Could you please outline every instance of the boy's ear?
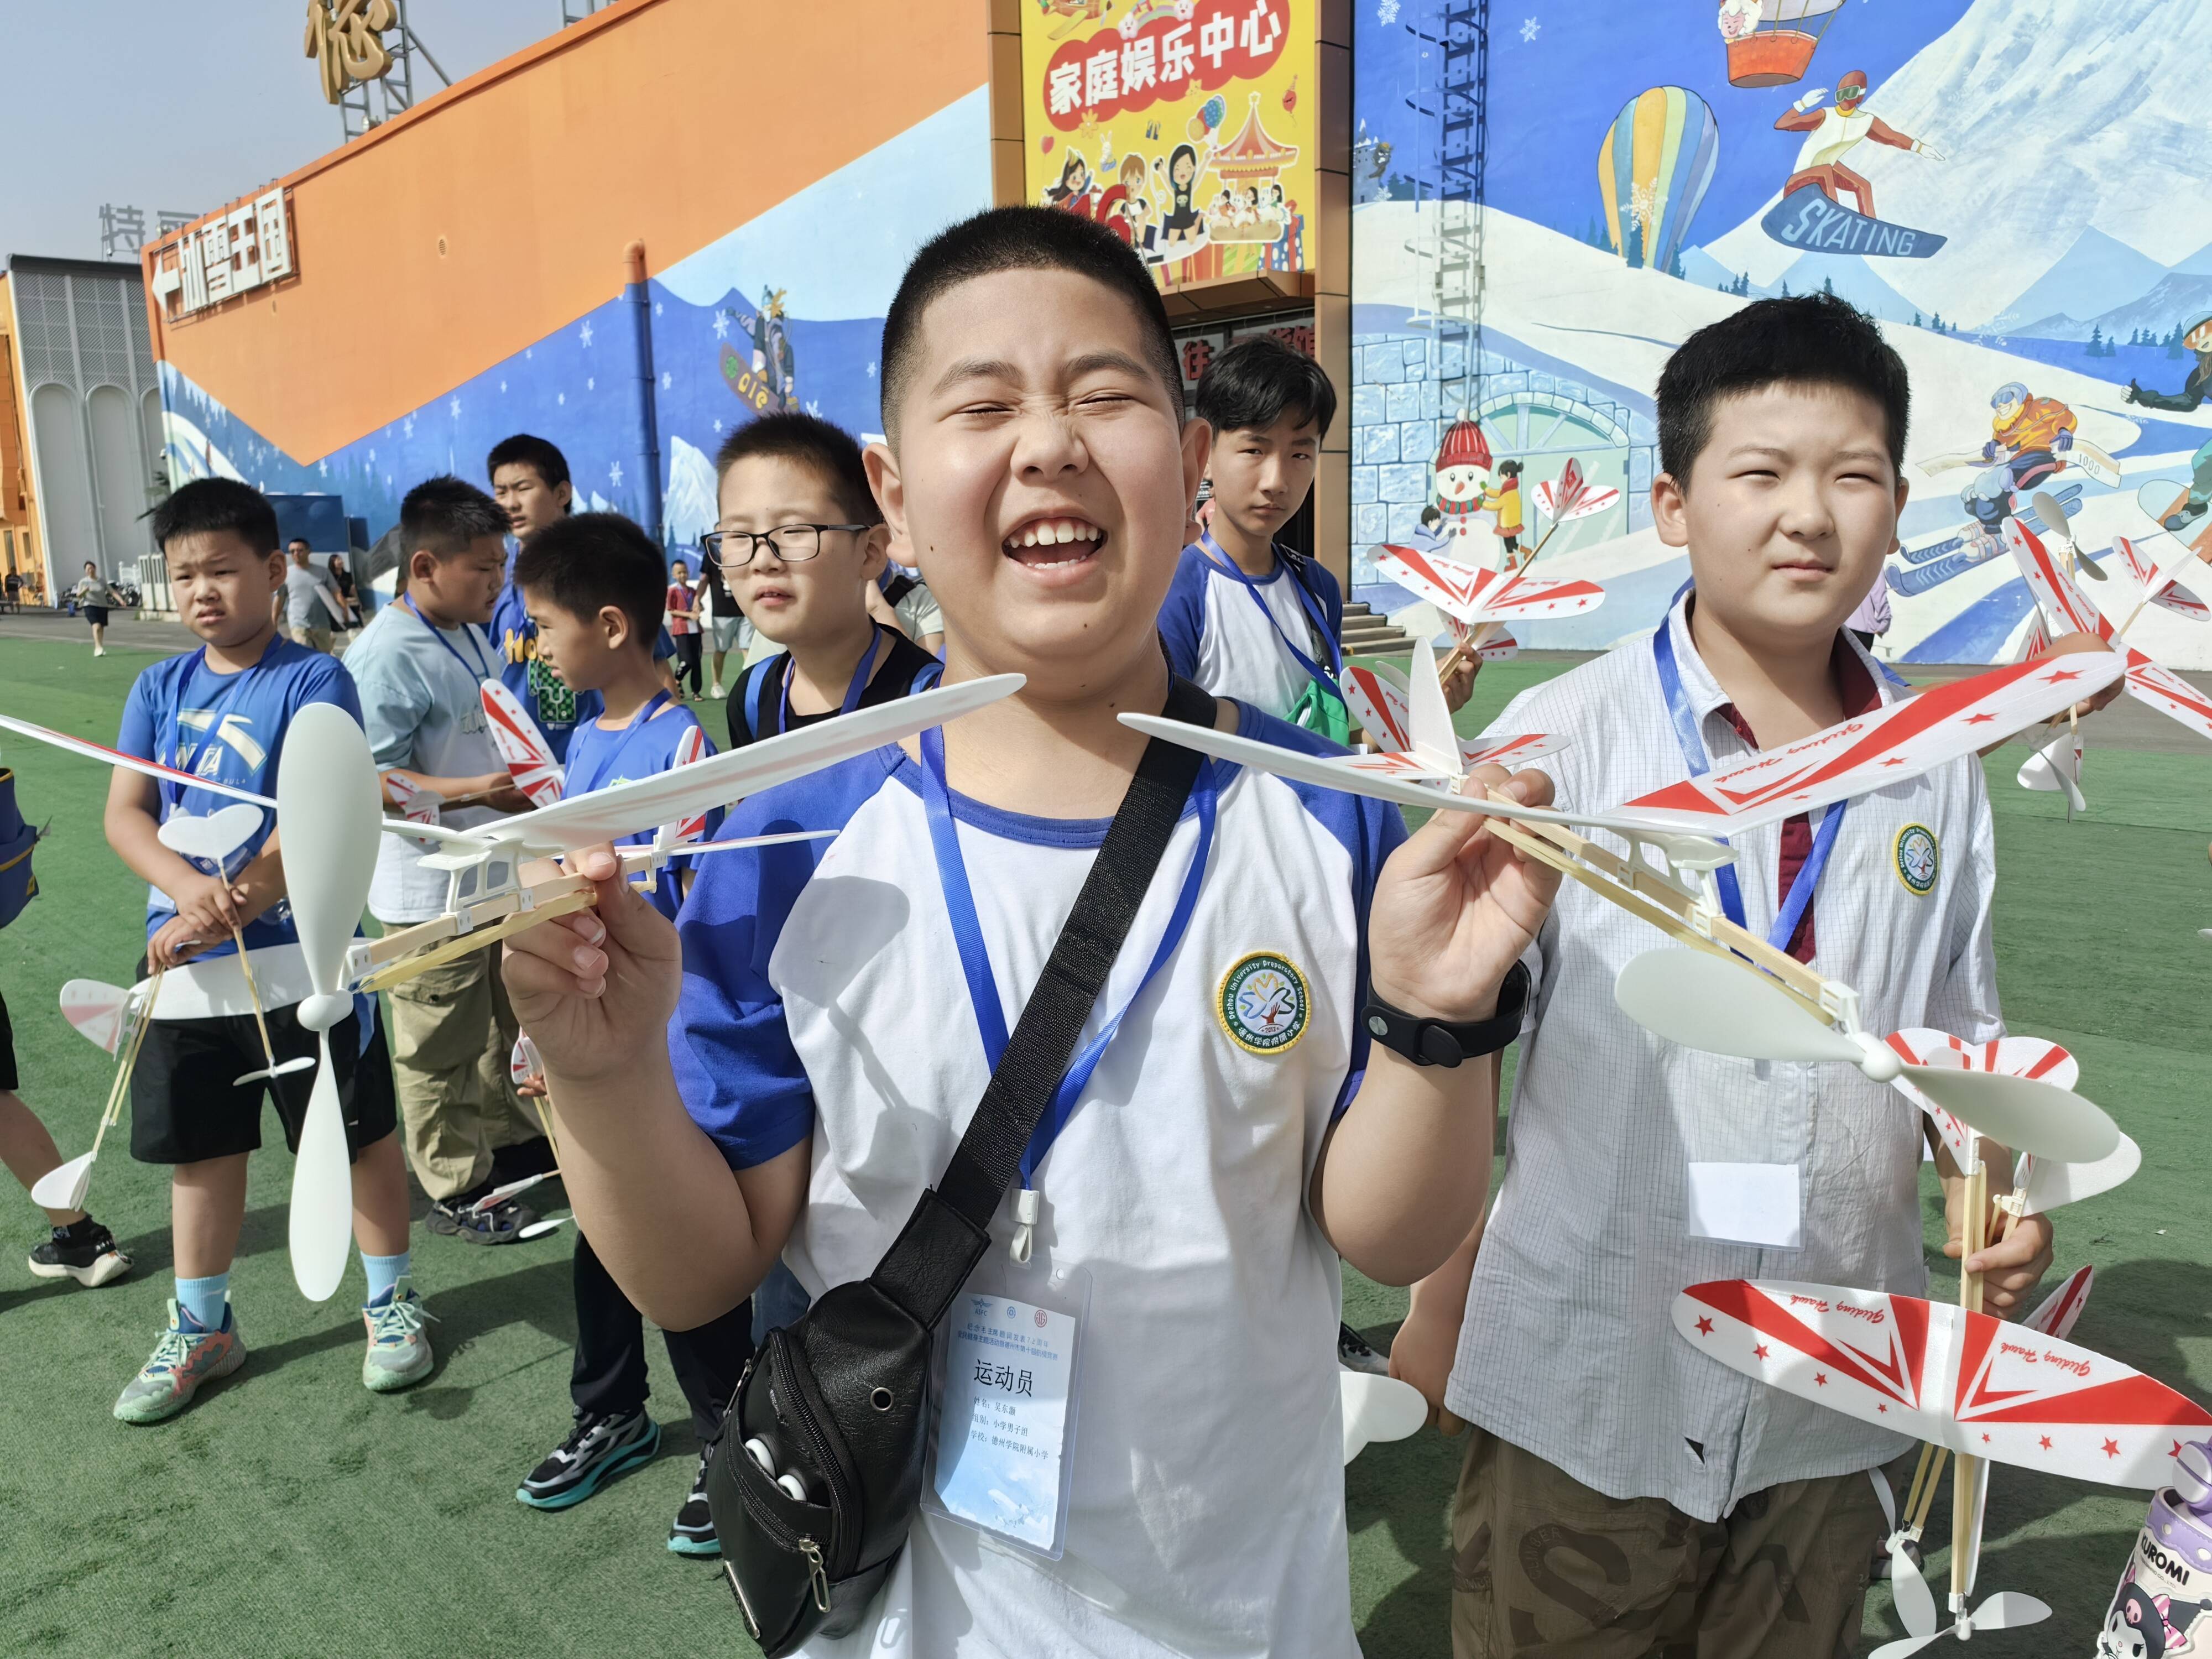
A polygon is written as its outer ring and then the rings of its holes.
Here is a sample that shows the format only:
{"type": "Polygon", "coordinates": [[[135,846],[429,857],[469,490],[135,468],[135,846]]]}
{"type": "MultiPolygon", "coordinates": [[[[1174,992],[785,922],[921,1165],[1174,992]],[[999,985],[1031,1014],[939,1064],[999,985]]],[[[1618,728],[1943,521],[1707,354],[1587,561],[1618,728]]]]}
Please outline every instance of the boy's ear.
{"type": "Polygon", "coordinates": [[[605,644],[611,650],[622,648],[633,636],[632,625],[627,614],[620,606],[606,605],[598,610],[597,619],[605,644]]]}
{"type": "Polygon", "coordinates": [[[884,516],[888,532],[884,544],[887,547],[890,539],[908,540],[902,485],[896,454],[885,442],[872,442],[864,449],[863,462],[871,488],[884,516]]]}
{"type": "Polygon", "coordinates": [[[1183,480],[1183,494],[1187,516],[1195,501],[1200,484],[1206,477],[1213,446],[1214,434],[1208,422],[1194,419],[1185,423],[1181,440],[1183,480]]]}
{"type": "Polygon", "coordinates": [[[410,581],[417,580],[428,580],[434,577],[439,562],[437,556],[426,549],[418,548],[408,558],[407,580],[410,581]]]}
{"type": "Polygon", "coordinates": [[[1673,547],[1686,547],[1688,540],[1686,495],[1680,483],[1671,475],[1663,472],[1655,475],[1650,488],[1650,501],[1654,526],[1662,544],[1673,547]]]}
{"type": "Polygon", "coordinates": [[[872,527],[860,541],[861,574],[866,580],[874,580],[887,568],[889,550],[892,538],[892,532],[888,523],[878,523],[872,527]]]}
{"type": "Polygon", "coordinates": [[[564,480],[556,487],[555,492],[561,505],[565,508],[568,507],[573,501],[574,493],[573,483],[569,481],[564,480]]]}

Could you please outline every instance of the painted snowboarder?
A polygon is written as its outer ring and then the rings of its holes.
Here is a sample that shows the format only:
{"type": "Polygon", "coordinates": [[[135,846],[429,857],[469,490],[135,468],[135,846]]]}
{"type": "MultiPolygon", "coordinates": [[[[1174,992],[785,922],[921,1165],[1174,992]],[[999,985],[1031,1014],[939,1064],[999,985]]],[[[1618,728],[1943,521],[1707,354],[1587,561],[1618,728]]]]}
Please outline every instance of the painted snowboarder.
{"type": "Polygon", "coordinates": [[[2075,441],[2079,419],[2068,405],[2054,398],[2032,396],[2025,384],[2015,381],[2004,384],[1992,395],[1992,436],[1981,451],[1980,460],[1992,465],[1960,495],[1961,502],[1972,516],[1982,536],[2001,550],[2003,520],[2040,484],[2067,465],[2066,457],[2075,441]]]}
{"type": "Polygon", "coordinates": [[[795,365],[785,319],[786,290],[764,290],[754,323],[753,370],[764,380],[769,396],[769,411],[779,412],[796,408],[795,365]]]}
{"type": "MultiPolygon", "coordinates": [[[[2178,395],[2145,390],[2130,379],[2124,400],[2148,408],[2178,413],[2193,411],[2212,396],[2212,313],[2193,319],[2183,334],[2182,344],[2196,355],[2196,363],[2178,395]]],[[[2186,495],[2174,502],[2160,520],[2163,529],[2179,532],[2203,517],[2212,501],[2212,441],[2209,441],[2194,454],[2186,495]]]]}
{"type": "Polygon", "coordinates": [[[1864,139],[1943,161],[1943,155],[1922,141],[1905,136],[1863,108],[1869,88],[1865,72],[1856,70],[1844,74],[1835,88],[1835,106],[1826,110],[1817,109],[1827,89],[1815,87],[1795,102],[1775,123],[1775,130],[1808,133],[1791,174],[1781,190],[1784,198],[1806,185],[1814,185],[1840,208],[1840,191],[1854,196],[1858,213],[1869,219],[1877,218],[1870,184],[1843,163],[1843,158],[1864,139]]]}
{"type": "Polygon", "coordinates": [[[1434,488],[1450,539],[1446,556],[1462,563],[1486,568],[1496,567],[1497,542],[1491,528],[1492,516],[1486,508],[1485,496],[1491,480],[1492,453],[1479,426],[1462,413],[1446,430],[1434,461],[1434,488]]]}

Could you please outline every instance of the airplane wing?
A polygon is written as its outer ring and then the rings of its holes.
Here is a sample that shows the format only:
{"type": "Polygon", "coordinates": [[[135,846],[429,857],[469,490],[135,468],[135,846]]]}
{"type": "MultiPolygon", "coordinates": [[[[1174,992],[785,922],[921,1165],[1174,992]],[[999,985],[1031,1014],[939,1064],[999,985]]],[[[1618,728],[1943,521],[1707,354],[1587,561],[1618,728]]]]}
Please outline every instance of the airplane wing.
{"type": "Polygon", "coordinates": [[[158,780],[165,780],[272,810],[276,806],[274,799],[197,776],[189,773],[13,717],[0,715],[0,726],[98,763],[129,769],[158,780]]]}
{"type": "Polygon", "coordinates": [[[2057,1290],[2021,1323],[2027,1328],[2063,1340],[2069,1336],[2086,1304],[2094,1279],[2094,1267],[2086,1264],[2069,1275],[2057,1290]]]}
{"type": "Polygon", "coordinates": [[[1513,819],[1606,830],[1637,842],[1673,837],[1678,832],[1675,825],[1623,816],[1575,814],[1460,794],[1389,774],[1395,769],[1361,769],[1344,765],[1344,757],[1322,757],[1157,716],[1126,714],[1118,717],[1126,726],[1192,748],[1219,760],[1316,787],[1343,791],[1428,811],[1451,810],[1513,819]]]}
{"type": "Polygon", "coordinates": [[[2127,651],[2127,690],[2137,699],[2212,741],[2212,698],[2131,647],[2127,651]]]}
{"type": "MultiPolygon", "coordinates": [[[[472,842],[506,842],[537,854],[552,854],[611,841],[726,804],[853,757],[988,705],[1020,689],[1020,675],[1002,675],[946,685],[872,708],[866,708],[648,777],[614,785],[451,836],[451,839],[472,842]]],[[[424,826],[401,825],[404,833],[420,833],[424,826]]]]}
{"type": "Polygon", "coordinates": [[[2087,653],[2007,665],[1924,690],[1788,744],[1626,802],[1616,811],[1668,827],[1721,836],[1764,824],[1917,775],[2059,714],[2122,677],[2129,665],[2116,653],[2087,653]]]}
{"type": "Polygon", "coordinates": [[[2112,548],[2143,589],[2147,601],[2195,621],[2212,621],[2212,608],[2175,580],[2178,572],[2197,556],[2194,548],[2185,542],[2172,562],[2162,571],[2136,542],[2126,537],[2115,537],[2112,548]]]}
{"type": "Polygon", "coordinates": [[[540,809],[559,802],[563,796],[563,769],[545,738],[520,702],[501,682],[495,678],[482,682],[481,698],[494,743],[517,788],[540,809]]]}
{"type": "Polygon", "coordinates": [[[1454,781],[1417,756],[1407,752],[1373,752],[1370,753],[1316,757],[1324,765],[1374,776],[1395,777],[1433,783],[1454,781]]]}
{"type": "Polygon", "coordinates": [[[1379,744],[1391,751],[1411,751],[1410,713],[1403,679],[1390,670],[1357,665],[1347,667],[1342,683],[1346,703],[1355,720],[1379,744]]]}
{"type": "Polygon", "coordinates": [[[1461,621],[1474,625],[1490,620],[1485,604],[1486,597],[1507,580],[1502,573],[1468,566],[1445,557],[1397,544],[1382,544],[1375,550],[1378,570],[1461,621]]]}
{"type": "MultiPolygon", "coordinates": [[[[697,842],[704,835],[711,809],[703,810],[667,827],[669,831],[665,844],[672,847],[697,842]]],[[[688,727],[679,740],[671,764],[678,767],[696,763],[706,757],[706,740],[703,730],[695,724],[688,727]]]]}
{"type": "Polygon", "coordinates": [[[2166,1485],[2179,1444],[2212,1428],[2212,1413],[2163,1384],[2094,1351],[1950,1304],[1823,1285],[1736,1279],[1692,1285],[1676,1297],[1672,1313],[1677,1334],[1718,1362],[1812,1403],[1967,1455],[2076,1479],[2139,1490],[2166,1485]]]}
{"type": "Polygon", "coordinates": [[[1553,580],[1529,579],[1517,573],[1501,587],[1492,592],[1484,610],[1484,620],[1498,622],[1547,619],[1585,612],[1599,607],[1606,595],[1601,585],[1582,580],[1553,580]]]}
{"type": "Polygon", "coordinates": [[[1494,764],[1516,770],[1568,746],[1569,739],[1547,734],[1529,733],[1500,737],[1494,733],[1486,733],[1477,738],[1460,742],[1463,767],[1469,768],[1481,764],[1494,764]]]}

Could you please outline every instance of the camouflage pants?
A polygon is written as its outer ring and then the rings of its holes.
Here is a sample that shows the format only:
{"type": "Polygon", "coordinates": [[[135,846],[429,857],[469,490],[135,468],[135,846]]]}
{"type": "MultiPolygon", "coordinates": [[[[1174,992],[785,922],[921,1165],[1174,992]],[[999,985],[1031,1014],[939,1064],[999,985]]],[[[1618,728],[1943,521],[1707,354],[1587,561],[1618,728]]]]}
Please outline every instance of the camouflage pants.
{"type": "Polygon", "coordinates": [[[1856,1651],[1871,1558],[1885,1528],[1879,1503],[1865,1474],[1789,1482],[1747,1497],[1722,1521],[1700,1522],[1659,1498],[1615,1500],[1589,1488],[1534,1455],[1473,1426],[1454,1507],[1454,1659],[1847,1659],[1856,1651]]]}

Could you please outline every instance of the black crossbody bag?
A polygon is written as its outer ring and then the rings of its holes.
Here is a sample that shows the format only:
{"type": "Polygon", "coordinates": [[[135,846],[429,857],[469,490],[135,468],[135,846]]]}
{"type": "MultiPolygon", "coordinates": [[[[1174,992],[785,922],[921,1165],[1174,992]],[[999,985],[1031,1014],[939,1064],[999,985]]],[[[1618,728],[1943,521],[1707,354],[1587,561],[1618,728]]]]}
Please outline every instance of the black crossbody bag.
{"type": "MultiPolygon", "coordinates": [[[[927,1191],[870,1278],[832,1287],[793,1325],[771,1332],[738,1382],[707,1471],[707,1493],[727,1575],[750,1632],[769,1659],[781,1659],[813,1635],[842,1636],[857,1626],[902,1548],[920,1503],[931,1410],[933,1334],[990,1244],[990,1225],[1030,1136],[1070,1063],[1079,1037],[1158,869],[1203,761],[1196,752],[1157,738],[1151,743],[969,1124],[936,1188],[927,1191]],[[771,1468],[763,1468],[746,1443],[758,1444],[771,1468]]],[[[1168,718],[1211,726],[1215,701],[1188,681],[1174,680],[1165,709],[1168,718]]]]}

